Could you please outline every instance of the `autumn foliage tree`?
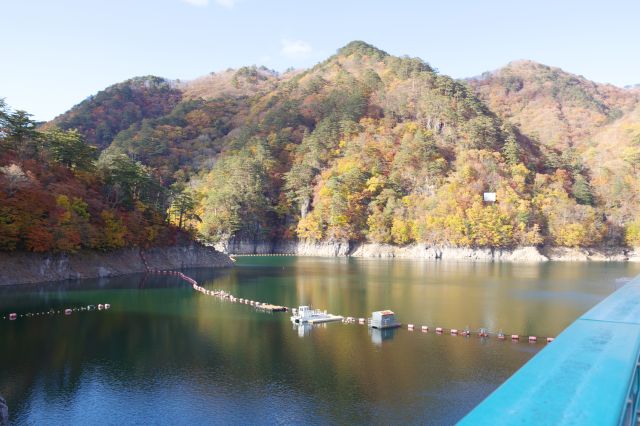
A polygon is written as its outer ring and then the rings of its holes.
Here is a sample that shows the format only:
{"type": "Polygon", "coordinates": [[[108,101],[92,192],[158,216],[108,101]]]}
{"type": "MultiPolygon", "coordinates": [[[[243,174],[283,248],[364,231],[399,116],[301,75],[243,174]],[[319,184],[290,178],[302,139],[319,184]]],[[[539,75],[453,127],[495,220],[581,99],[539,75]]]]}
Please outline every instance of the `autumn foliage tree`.
{"type": "Polygon", "coordinates": [[[0,109],[0,250],[6,251],[23,250],[35,252],[74,252],[84,249],[111,250],[129,246],[144,246],[169,243],[174,240],[177,230],[165,223],[163,192],[149,170],[137,163],[125,158],[118,158],[106,163],[98,170],[96,166],[96,149],[86,143],[78,131],[53,128],[40,132],[27,113],[20,111],[12,112],[2,102],[0,109]]]}

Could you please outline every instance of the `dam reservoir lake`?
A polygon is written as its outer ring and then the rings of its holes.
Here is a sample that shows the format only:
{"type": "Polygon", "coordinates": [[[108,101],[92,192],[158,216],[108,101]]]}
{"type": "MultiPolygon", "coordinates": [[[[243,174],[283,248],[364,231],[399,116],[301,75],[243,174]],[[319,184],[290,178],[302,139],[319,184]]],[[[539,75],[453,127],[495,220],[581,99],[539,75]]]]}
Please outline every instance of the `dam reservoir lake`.
{"type": "Polygon", "coordinates": [[[205,288],[225,290],[237,297],[292,307],[306,304],[339,315],[367,318],[374,310],[391,309],[405,326],[394,331],[372,332],[364,325],[335,323],[299,329],[290,322],[288,313],[265,313],[248,306],[201,295],[177,277],[139,274],[112,278],[0,287],[0,314],[36,312],[109,303],[112,309],[0,321],[0,393],[7,401],[12,424],[358,424],[454,424],[546,345],[543,338],[557,335],[576,318],[640,272],[640,263],[545,263],[539,264],[467,263],[397,260],[263,256],[239,257],[235,269],[184,269],[205,288]],[[474,332],[483,326],[493,332],[539,336],[537,344],[468,337],[434,334],[435,327],[463,329],[468,326],[474,332]],[[420,331],[421,324],[430,326],[428,334],[420,331]],[[415,331],[407,331],[407,323],[415,323],[415,331]]]}

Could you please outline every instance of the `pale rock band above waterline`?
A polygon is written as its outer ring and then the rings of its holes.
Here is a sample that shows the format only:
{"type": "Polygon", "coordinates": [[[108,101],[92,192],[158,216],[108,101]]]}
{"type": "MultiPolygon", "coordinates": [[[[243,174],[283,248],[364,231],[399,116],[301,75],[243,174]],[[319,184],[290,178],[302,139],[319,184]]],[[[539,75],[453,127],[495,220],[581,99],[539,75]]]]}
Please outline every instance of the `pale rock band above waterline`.
{"type": "Polygon", "coordinates": [[[215,245],[216,250],[230,254],[247,255],[255,254],[259,255],[282,254],[305,256],[318,256],[339,257],[344,256],[362,258],[391,258],[436,260],[451,261],[473,261],[536,262],[557,261],[640,261],[640,253],[622,248],[594,248],[590,249],[562,247],[548,247],[540,248],[531,246],[511,248],[481,248],[447,247],[430,246],[426,244],[413,244],[402,246],[387,244],[346,242],[348,241],[328,242],[298,241],[236,240],[232,239],[215,245]]]}
{"type": "MultiPolygon", "coordinates": [[[[146,272],[146,268],[140,255],[140,250],[136,248],[129,248],[110,252],[84,251],[73,254],[6,253],[0,252],[0,285],[23,284],[74,279],[109,277],[134,273],[146,272]]],[[[216,268],[231,267],[233,263],[227,254],[218,252],[213,248],[195,244],[189,245],[151,248],[143,251],[150,268],[159,269],[172,269],[205,267],[216,268]]]]}
{"type": "MultiPolygon", "coordinates": [[[[596,261],[635,262],[640,261],[640,253],[619,249],[581,249],[557,247],[552,248],[520,247],[514,249],[439,247],[417,244],[398,246],[386,244],[342,242],[267,241],[231,240],[211,247],[198,244],[152,248],[144,251],[150,267],[155,269],[208,268],[224,268],[234,266],[229,255],[276,255],[281,254],[303,256],[405,259],[443,261],[533,263],[551,261],[596,261]]],[[[110,252],[86,251],[72,254],[0,253],[0,285],[24,284],[73,279],[98,278],[145,272],[145,266],[140,257],[140,250],[134,247],[110,252]]]]}

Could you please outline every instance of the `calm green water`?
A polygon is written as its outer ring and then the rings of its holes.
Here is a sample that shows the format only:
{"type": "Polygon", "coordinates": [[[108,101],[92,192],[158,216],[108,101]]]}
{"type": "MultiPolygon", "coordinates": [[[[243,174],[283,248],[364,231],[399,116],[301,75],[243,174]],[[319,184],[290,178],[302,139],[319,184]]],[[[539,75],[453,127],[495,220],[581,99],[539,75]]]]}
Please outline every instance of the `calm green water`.
{"type": "MultiPolygon", "coordinates": [[[[79,312],[69,316],[22,318],[16,321],[0,320],[0,394],[7,399],[13,424],[290,424],[303,422],[313,424],[453,424],[545,345],[459,337],[401,329],[390,335],[370,335],[367,326],[335,324],[296,331],[285,314],[264,314],[245,306],[203,296],[173,277],[134,275],[120,278],[0,288],[0,314],[31,312],[107,302],[113,306],[109,311],[79,312]]],[[[186,271],[208,288],[222,288],[239,297],[292,306],[307,304],[338,314],[362,317],[377,309],[391,308],[405,324],[497,330],[524,335],[555,336],[574,319],[640,271],[640,265],[595,263],[553,263],[541,265],[479,264],[407,261],[269,257],[240,258],[236,268],[227,271],[193,270],[186,271]]]]}

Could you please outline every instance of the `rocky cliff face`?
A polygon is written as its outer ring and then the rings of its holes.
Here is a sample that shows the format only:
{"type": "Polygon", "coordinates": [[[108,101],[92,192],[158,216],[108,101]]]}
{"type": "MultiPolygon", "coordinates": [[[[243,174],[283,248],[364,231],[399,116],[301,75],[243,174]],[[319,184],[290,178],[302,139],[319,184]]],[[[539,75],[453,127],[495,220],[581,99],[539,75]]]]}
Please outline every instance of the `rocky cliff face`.
{"type": "Polygon", "coordinates": [[[540,250],[536,247],[522,247],[511,249],[436,247],[423,244],[414,244],[406,246],[399,246],[387,244],[336,242],[282,241],[252,240],[231,240],[217,245],[216,249],[226,253],[235,254],[286,254],[306,256],[322,256],[326,257],[345,256],[368,258],[394,258],[489,262],[496,261],[524,263],[528,262],[563,261],[640,261],[640,255],[623,249],[611,250],[596,249],[548,248],[540,250]]]}
{"type": "MultiPolygon", "coordinates": [[[[85,251],[74,254],[1,253],[0,251],[0,285],[7,285],[73,279],[106,277],[146,271],[138,249],[124,249],[106,253],[91,251],[85,251]]],[[[233,264],[228,255],[219,252],[212,248],[195,245],[152,248],[144,252],[150,268],[163,269],[177,269],[187,267],[229,267],[233,264]]]]}
{"type": "Polygon", "coordinates": [[[348,256],[352,250],[352,245],[348,242],[319,242],[305,241],[283,240],[249,240],[231,239],[215,245],[215,249],[225,253],[234,254],[287,254],[305,256],[325,256],[329,257],[342,256],[348,256]]]}
{"type": "Polygon", "coordinates": [[[415,244],[407,246],[399,246],[375,244],[363,244],[356,247],[350,255],[356,257],[392,257],[414,259],[448,260],[463,261],[486,262],[496,261],[519,262],[543,262],[550,259],[543,255],[534,247],[525,247],[514,249],[481,249],[446,247],[434,247],[423,244],[415,244]]]}

